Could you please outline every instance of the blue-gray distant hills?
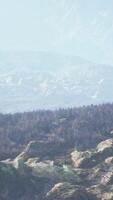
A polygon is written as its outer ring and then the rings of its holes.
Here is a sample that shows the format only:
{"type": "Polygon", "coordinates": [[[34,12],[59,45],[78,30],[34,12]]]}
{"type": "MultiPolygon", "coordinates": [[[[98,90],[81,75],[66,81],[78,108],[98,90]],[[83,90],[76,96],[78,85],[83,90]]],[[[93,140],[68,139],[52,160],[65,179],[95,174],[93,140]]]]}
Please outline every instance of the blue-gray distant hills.
{"type": "Polygon", "coordinates": [[[31,52],[0,52],[0,112],[12,112],[32,110],[43,109],[53,109],[61,107],[68,107],[84,105],[91,104],[96,104],[108,102],[113,102],[113,66],[101,65],[96,64],[79,57],[70,55],[62,55],[53,53],[43,52],[31,52]]]}

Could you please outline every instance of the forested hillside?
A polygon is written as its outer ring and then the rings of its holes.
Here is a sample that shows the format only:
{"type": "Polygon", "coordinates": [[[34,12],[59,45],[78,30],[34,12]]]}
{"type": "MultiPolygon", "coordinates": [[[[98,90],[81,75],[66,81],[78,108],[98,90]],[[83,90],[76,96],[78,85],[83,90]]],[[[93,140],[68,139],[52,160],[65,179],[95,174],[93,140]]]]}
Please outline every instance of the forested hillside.
{"type": "Polygon", "coordinates": [[[72,148],[76,147],[77,149],[84,150],[95,147],[99,142],[108,138],[112,137],[113,123],[113,104],[104,104],[102,105],[94,106],[94,105],[75,108],[64,109],[54,110],[56,111],[45,110],[29,112],[12,114],[0,114],[0,158],[3,159],[10,157],[16,156],[30,141],[34,140],[38,143],[37,147],[32,150],[31,154],[41,156],[52,156],[55,154],[63,154],[61,153],[67,151],[72,148]]]}
{"type": "Polygon", "coordinates": [[[6,115],[0,114],[0,150],[1,155],[0,166],[0,200],[76,200],[113,200],[113,104],[103,104],[103,105],[74,108],[66,109],[62,109],[54,111],[41,111],[25,113],[18,113],[13,115],[9,114],[6,115]]]}

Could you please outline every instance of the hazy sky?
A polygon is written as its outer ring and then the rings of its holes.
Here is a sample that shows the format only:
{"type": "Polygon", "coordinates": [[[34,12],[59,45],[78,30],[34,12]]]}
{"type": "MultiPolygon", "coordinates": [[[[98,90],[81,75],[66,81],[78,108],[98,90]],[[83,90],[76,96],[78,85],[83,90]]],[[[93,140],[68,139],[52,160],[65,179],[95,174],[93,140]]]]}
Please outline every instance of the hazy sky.
{"type": "Polygon", "coordinates": [[[85,58],[89,59],[98,63],[108,63],[113,64],[113,0],[49,0],[0,0],[0,50],[8,50],[12,49],[19,50],[41,50],[60,52],[66,54],[71,54],[78,55],[85,58]]]}

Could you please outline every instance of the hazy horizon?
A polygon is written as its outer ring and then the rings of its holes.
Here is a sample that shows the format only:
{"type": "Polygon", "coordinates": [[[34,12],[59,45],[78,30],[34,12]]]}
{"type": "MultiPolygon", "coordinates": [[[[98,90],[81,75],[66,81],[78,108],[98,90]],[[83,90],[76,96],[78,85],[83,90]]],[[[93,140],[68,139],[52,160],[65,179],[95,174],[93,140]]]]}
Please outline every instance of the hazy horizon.
{"type": "Polygon", "coordinates": [[[99,104],[105,102],[113,102],[111,94],[113,83],[112,79],[113,69],[113,37],[113,15],[112,11],[113,5],[113,1],[97,0],[94,1],[88,0],[21,0],[17,1],[13,0],[0,0],[0,112],[8,112],[27,111],[41,109],[51,109],[63,107],[68,107],[95,104],[99,104]]]}

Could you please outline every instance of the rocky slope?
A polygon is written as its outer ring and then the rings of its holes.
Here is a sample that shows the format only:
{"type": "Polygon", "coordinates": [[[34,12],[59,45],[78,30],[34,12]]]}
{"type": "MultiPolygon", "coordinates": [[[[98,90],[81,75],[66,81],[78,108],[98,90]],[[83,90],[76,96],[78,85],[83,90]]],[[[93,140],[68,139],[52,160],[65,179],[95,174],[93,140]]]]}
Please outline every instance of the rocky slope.
{"type": "Polygon", "coordinates": [[[74,149],[72,151],[68,156],[68,165],[66,162],[66,158],[64,154],[64,159],[62,159],[62,163],[57,161],[54,156],[53,160],[42,159],[38,157],[30,157],[29,151],[32,151],[33,145],[38,145],[38,143],[34,141],[31,141],[22,152],[15,159],[11,160],[11,159],[0,161],[0,199],[3,200],[65,200],[112,200],[113,198],[113,138],[100,142],[95,149],[80,152],[74,149]]]}

